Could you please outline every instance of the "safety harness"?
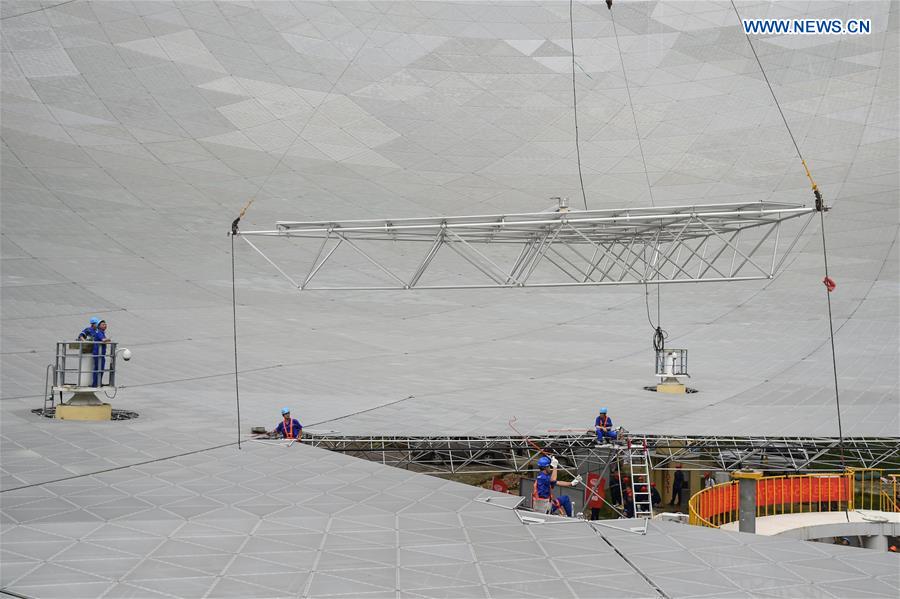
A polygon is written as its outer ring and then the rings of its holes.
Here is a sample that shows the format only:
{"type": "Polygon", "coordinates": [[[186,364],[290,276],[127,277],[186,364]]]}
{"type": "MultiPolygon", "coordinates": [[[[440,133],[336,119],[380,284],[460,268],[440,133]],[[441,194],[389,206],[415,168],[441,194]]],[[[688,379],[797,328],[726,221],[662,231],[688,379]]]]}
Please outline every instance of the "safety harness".
{"type": "Polygon", "coordinates": [[[611,425],[608,424],[609,420],[607,414],[600,415],[601,420],[600,425],[601,429],[600,434],[607,435],[611,434],[612,431],[604,430],[611,425]]]}

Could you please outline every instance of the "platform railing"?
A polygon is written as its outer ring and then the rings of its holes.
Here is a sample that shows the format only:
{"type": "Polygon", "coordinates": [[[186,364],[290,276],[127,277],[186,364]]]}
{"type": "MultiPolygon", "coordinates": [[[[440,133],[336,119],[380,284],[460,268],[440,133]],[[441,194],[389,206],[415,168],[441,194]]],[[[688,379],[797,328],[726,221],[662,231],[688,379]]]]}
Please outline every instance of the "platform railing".
{"type": "MultiPolygon", "coordinates": [[[[900,491],[900,474],[887,474],[877,469],[849,469],[843,473],[829,473],[763,477],[757,481],[757,517],[787,514],[857,510],[870,510],[900,512],[900,501],[897,496],[900,491]]],[[[717,528],[739,519],[739,494],[737,481],[730,481],[700,491],[692,496],[689,502],[689,524],[717,528]]]]}
{"type": "Polygon", "coordinates": [[[80,388],[91,388],[116,387],[117,342],[68,341],[56,343],[56,354],[53,369],[53,390],[80,388]]]}
{"type": "Polygon", "coordinates": [[[900,512],[900,498],[898,494],[900,490],[899,475],[895,473],[887,474],[877,469],[850,469],[854,482],[854,492],[850,509],[900,512]]]}

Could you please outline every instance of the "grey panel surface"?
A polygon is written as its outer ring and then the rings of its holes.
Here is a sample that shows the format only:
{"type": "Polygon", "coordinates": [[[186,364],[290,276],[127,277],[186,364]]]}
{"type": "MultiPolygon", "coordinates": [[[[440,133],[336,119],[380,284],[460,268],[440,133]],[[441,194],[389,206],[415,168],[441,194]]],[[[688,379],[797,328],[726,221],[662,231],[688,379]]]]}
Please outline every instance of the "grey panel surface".
{"type": "Polygon", "coordinates": [[[645,537],[629,532],[635,521],[610,521],[594,527],[583,521],[562,519],[554,524],[525,525],[510,510],[475,500],[494,493],[305,446],[249,442],[240,450],[233,446],[4,493],[2,497],[2,588],[28,596],[109,597],[285,597],[308,596],[503,597],[510,596],[597,597],[599,592],[620,597],[658,597],[653,585],[670,597],[735,596],[777,593],[800,597],[832,597],[862,589],[874,596],[897,596],[897,557],[865,550],[653,522],[645,537]]]}
{"type": "MultiPolygon", "coordinates": [[[[245,227],[262,228],[279,219],[377,218],[543,210],[560,194],[581,202],[573,140],[568,3],[214,3],[14,0],[0,4],[2,145],[0,278],[0,490],[146,462],[230,442],[235,438],[228,225],[251,197],[245,227]],[[141,412],[136,421],[111,423],[55,422],[34,417],[54,341],[73,338],[94,313],[108,319],[112,337],[135,351],[113,405],[141,412]]],[[[236,255],[243,425],[272,425],[282,404],[290,405],[308,427],[358,434],[506,434],[511,416],[524,431],[588,426],[599,404],[633,432],[705,435],[836,435],[819,229],[811,226],[777,278],[768,282],[664,287],[662,321],[671,345],[688,347],[695,395],[679,398],[651,395],[640,388],[654,382],[644,291],[637,288],[299,295],[242,245],[236,255]]],[[[336,587],[331,573],[306,567],[312,550],[349,567],[372,558],[370,578],[340,578],[344,592],[360,596],[521,596],[514,568],[498,567],[485,576],[457,524],[394,527],[396,500],[378,492],[361,505],[358,490],[318,483],[291,490],[249,471],[264,463],[236,467],[230,458],[160,462],[3,494],[4,536],[21,550],[4,559],[3,576],[43,598],[78,588],[82,596],[251,595],[336,587]],[[241,549],[251,528],[305,504],[283,535],[305,535],[273,589],[268,569],[282,563],[241,549]],[[349,506],[382,525],[365,536],[378,551],[352,553],[346,537],[321,528],[349,506]],[[197,560],[171,545],[157,555],[167,541],[189,542],[197,560]],[[404,547],[389,544],[387,530],[404,530],[404,547]],[[391,567],[401,582],[389,585],[391,567]]],[[[898,5],[882,2],[738,2],[742,16],[870,17],[872,35],[753,38],[792,130],[833,210],[826,216],[839,374],[845,435],[900,436],[898,336],[898,5]]],[[[760,200],[810,202],[811,195],[787,134],[728,2],[616,2],[616,23],[656,205],[760,200]]],[[[592,209],[651,205],[609,13],[604,4],[574,3],[579,128],[587,203],[592,209]]],[[[604,585],[571,559],[557,574],[535,569],[535,593],[600,595],[604,585]],[[584,587],[559,587],[565,571],[585,578],[584,587]]],[[[457,495],[449,488],[401,513],[444,514],[457,495]]],[[[771,590],[709,577],[715,596],[763,595],[771,590]]],[[[873,591],[894,584],[875,575],[873,591]]]]}
{"type": "MultiPolygon", "coordinates": [[[[217,430],[231,422],[221,400],[230,393],[228,224],[248,198],[256,197],[245,226],[260,228],[279,218],[351,218],[542,210],[553,195],[568,195],[579,205],[572,122],[567,7],[560,4],[275,3],[256,5],[77,1],[52,7],[30,2],[3,3],[3,409],[8,423],[34,403],[53,341],[73,335],[93,312],[108,318],[113,336],[137,351],[118,405],[152,412],[172,403],[186,419],[203,419],[217,430]]],[[[661,320],[672,345],[689,347],[696,397],[658,397],[640,389],[653,382],[644,290],[615,289],[296,295],[258,256],[239,246],[237,256],[241,364],[248,418],[267,421],[279,394],[311,423],[337,419],[345,432],[503,434],[512,415],[529,431],[583,426],[602,403],[629,429],[654,433],[808,435],[836,434],[818,230],[810,228],[779,278],[766,283],[665,287],[661,320]]],[[[744,16],[870,16],[875,30],[868,36],[764,37],[753,38],[790,124],[834,211],[828,214],[838,364],[847,435],[898,435],[897,190],[897,6],[887,1],[865,3],[738,4],[744,16]]],[[[801,167],[730,5],[639,2],[617,5],[619,39],[657,205],[747,200],[810,201],[801,167]]],[[[581,137],[587,201],[591,208],[650,205],[609,13],[603,5],[576,3],[574,13],[581,137]]]]}

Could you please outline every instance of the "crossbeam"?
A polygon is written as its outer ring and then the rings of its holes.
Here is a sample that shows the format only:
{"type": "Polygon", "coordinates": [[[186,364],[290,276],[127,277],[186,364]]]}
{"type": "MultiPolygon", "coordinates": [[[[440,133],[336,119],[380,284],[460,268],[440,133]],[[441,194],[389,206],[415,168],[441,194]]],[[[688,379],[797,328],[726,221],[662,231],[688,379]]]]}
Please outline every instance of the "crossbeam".
{"type": "Polygon", "coordinates": [[[813,217],[816,208],[784,203],[761,202],[688,206],[376,220],[316,221],[278,221],[272,230],[240,231],[244,240],[298,290],[451,289],[505,287],[554,287],[752,280],[773,278],[813,217]],[[283,248],[276,249],[283,258],[273,259],[263,244],[272,237],[293,243],[286,255],[283,248]],[[310,273],[300,282],[288,275],[297,261],[307,263],[301,270],[310,273]],[[262,238],[253,244],[249,238],[262,238]],[[302,245],[311,242],[309,250],[302,245]]]}

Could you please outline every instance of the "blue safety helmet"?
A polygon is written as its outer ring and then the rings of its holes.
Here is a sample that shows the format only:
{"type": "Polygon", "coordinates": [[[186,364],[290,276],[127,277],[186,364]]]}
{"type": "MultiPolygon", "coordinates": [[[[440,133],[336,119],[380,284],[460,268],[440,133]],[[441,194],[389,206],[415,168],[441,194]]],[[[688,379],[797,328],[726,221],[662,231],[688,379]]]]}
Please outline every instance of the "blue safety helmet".
{"type": "Polygon", "coordinates": [[[91,319],[90,317],[89,323],[92,325],[97,325],[102,321],[97,317],[92,317],[91,319]]]}
{"type": "Polygon", "coordinates": [[[539,468],[546,468],[550,466],[551,462],[550,458],[543,456],[538,460],[537,464],[539,468]]]}
{"type": "Polygon", "coordinates": [[[284,407],[281,411],[281,414],[284,415],[290,414],[290,410],[288,407],[284,407]]]}
{"type": "Polygon", "coordinates": [[[607,408],[603,407],[599,409],[599,413],[602,414],[606,414],[607,412],[607,408]]]}

